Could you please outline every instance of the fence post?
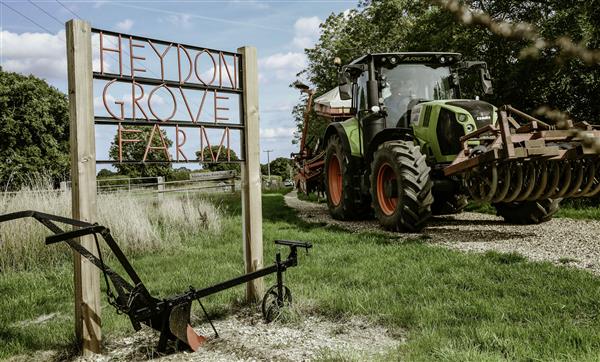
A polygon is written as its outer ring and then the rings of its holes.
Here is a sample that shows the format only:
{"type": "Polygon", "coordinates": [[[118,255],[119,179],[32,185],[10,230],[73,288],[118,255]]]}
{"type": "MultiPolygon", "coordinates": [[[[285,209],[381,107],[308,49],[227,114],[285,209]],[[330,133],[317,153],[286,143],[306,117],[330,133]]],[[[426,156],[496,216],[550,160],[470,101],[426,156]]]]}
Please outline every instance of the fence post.
{"type": "MultiPolygon", "coordinates": [[[[72,214],[73,218],[89,222],[96,222],[96,171],[93,93],[91,31],[90,23],[80,20],[70,20],[66,24],[69,105],[72,206],[72,214]]],[[[75,327],[77,340],[83,342],[82,349],[84,355],[101,352],[101,336],[99,271],[88,260],[73,251],[74,261],[75,305],[75,327]]],[[[80,244],[98,256],[93,236],[80,237],[80,244]]]]}
{"type": "MultiPolygon", "coordinates": [[[[263,263],[262,216],[261,184],[260,165],[258,81],[257,50],[253,47],[246,46],[237,49],[242,56],[241,79],[243,83],[243,111],[245,128],[244,137],[244,161],[241,165],[242,183],[242,217],[243,227],[245,271],[249,273],[261,268],[263,263]]],[[[263,278],[259,278],[247,283],[246,294],[247,301],[252,302],[257,301],[262,297],[264,286],[263,278]]]]}
{"type": "Polygon", "coordinates": [[[157,192],[158,200],[162,200],[163,199],[164,187],[164,178],[163,176],[159,176],[158,178],[157,176],[157,192]]]}
{"type": "Polygon", "coordinates": [[[61,181],[60,184],[60,188],[61,192],[66,193],[68,191],[67,186],[67,182],[65,181],[61,181]]]}

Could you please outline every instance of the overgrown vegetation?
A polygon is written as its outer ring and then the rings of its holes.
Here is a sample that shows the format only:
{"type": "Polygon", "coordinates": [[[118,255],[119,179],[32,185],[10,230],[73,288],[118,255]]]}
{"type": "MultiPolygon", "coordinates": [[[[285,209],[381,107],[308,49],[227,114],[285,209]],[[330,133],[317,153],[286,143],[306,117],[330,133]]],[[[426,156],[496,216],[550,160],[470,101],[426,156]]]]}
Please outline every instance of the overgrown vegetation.
{"type": "MultiPolygon", "coordinates": [[[[545,263],[530,263],[518,254],[489,253],[480,255],[463,253],[428,245],[421,240],[403,243],[402,239],[376,232],[348,232],[336,227],[306,223],[298,219],[294,211],[286,207],[280,194],[263,195],[265,264],[273,260],[276,249],[271,240],[282,238],[313,241],[314,248],[309,255],[300,254],[300,266],[287,273],[286,282],[292,290],[300,316],[312,313],[321,314],[341,322],[354,315],[364,316],[372,322],[384,325],[394,334],[408,336],[400,348],[389,352],[382,359],[475,361],[491,360],[595,360],[600,352],[600,280],[587,272],[545,263]]],[[[68,349],[72,339],[72,273],[69,263],[34,272],[10,272],[0,274],[0,285],[4,298],[0,299],[0,358],[42,349],[68,349]],[[25,323],[50,312],[59,314],[44,323],[32,324],[25,323]]],[[[189,285],[201,287],[241,274],[243,269],[239,195],[215,195],[212,199],[225,214],[219,235],[197,234],[161,253],[143,252],[132,257],[132,263],[153,293],[168,295],[187,289],[189,285]]],[[[240,304],[244,288],[240,287],[209,298],[204,302],[210,313],[217,317],[230,312],[240,304]]],[[[109,305],[102,310],[104,334],[110,339],[133,332],[126,317],[116,315],[109,305]]],[[[269,276],[266,286],[275,281],[269,276]]]]}
{"type": "MultiPolygon", "coordinates": [[[[220,229],[221,217],[219,211],[211,204],[202,199],[185,196],[166,196],[160,201],[147,195],[141,196],[124,192],[98,195],[98,223],[109,226],[113,234],[127,254],[134,255],[151,251],[165,250],[189,239],[200,233],[213,234],[220,229]]],[[[52,246],[45,246],[44,239],[49,233],[46,228],[33,220],[26,219],[0,224],[0,272],[15,270],[36,270],[63,264],[71,258],[69,249],[52,246]]],[[[23,188],[18,192],[0,197],[0,214],[26,210],[35,210],[68,217],[71,215],[71,194],[54,190],[47,184],[39,184],[34,187],[23,188]]]]}

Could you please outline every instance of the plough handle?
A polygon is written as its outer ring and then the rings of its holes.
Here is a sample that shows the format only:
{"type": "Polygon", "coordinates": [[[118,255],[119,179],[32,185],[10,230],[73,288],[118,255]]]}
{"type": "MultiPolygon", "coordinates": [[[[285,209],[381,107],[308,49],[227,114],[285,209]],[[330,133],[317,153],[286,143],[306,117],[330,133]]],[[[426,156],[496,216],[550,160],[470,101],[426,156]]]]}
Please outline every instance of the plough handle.
{"type": "Polygon", "coordinates": [[[95,225],[87,227],[71,231],[69,231],[48,236],[45,241],[46,245],[54,244],[55,243],[68,240],[73,239],[87,235],[101,233],[106,229],[104,226],[98,225],[95,225]]]}
{"type": "Polygon", "coordinates": [[[308,252],[308,249],[312,248],[312,243],[308,242],[289,240],[275,240],[274,243],[280,245],[285,245],[291,247],[298,247],[305,248],[308,252]]]}

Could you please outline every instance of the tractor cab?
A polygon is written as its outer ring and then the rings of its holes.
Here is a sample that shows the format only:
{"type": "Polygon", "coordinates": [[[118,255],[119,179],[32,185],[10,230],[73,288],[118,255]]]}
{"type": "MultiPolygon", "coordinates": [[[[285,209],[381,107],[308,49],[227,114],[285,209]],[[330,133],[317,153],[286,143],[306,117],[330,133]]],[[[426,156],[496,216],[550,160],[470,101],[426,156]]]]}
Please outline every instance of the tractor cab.
{"type": "Polygon", "coordinates": [[[341,68],[339,92],[342,99],[351,99],[356,118],[362,131],[362,150],[367,151],[388,135],[393,137],[391,132],[380,134],[382,130],[401,129],[414,134],[428,156],[438,162],[451,162],[458,152],[460,137],[494,121],[495,108],[490,104],[482,101],[461,99],[460,79],[474,69],[479,70],[483,94],[492,93],[490,76],[485,62],[463,62],[459,53],[442,52],[444,53],[394,53],[368,54],[341,68]]]}

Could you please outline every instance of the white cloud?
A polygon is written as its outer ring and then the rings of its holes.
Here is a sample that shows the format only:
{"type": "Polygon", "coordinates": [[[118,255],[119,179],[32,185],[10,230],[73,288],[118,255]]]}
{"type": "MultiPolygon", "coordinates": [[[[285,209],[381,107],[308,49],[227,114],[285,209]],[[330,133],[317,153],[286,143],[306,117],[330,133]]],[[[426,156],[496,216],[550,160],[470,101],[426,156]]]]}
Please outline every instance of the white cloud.
{"type": "Polygon", "coordinates": [[[192,16],[189,14],[182,14],[176,13],[178,14],[171,14],[164,18],[167,22],[179,27],[186,28],[191,28],[192,24],[191,20],[192,16]]]}
{"type": "Polygon", "coordinates": [[[303,49],[312,47],[318,39],[320,35],[320,29],[321,19],[316,16],[312,17],[302,17],[296,20],[294,25],[294,29],[295,35],[292,42],[294,46],[303,49]]]}
{"type": "Polygon", "coordinates": [[[274,139],[283,138],[291,140],[294,134],[295,128],[277,127],[273,128],[264,128],[260,130],[260,137],[264,139],[274,139]]]}
{"type": "Polygon", "coordinates": [[[62,30],[55,34],[45,33],[31,33],[27,32],[19,34],[4,30],[0,31],[0,48],[2,51],[2,66],[4,70],[16,72],[24,74],[31,74],[48,79],[65,79],[67,69],[65,41],[65,32],[62,30]]]}
{"type": "Polygon", "coordinates": [[[129,32],[132,28],[134,24],[134,21],[130,19],[125,19],[125,20],[118,22],[115,26],[118,31],[127,32],[129,32]]]}
{"type": "Polygon", "coordinates": [[[269,79],[273,78],[284,81],[291,81],[296,78],[296,74],[306,67],[307,63],[306,55],[304,53],[296,52],[289,52],[287,53],[277,53],[259,60],[259,71],[263,82],[268,82],[269,79]]]}

